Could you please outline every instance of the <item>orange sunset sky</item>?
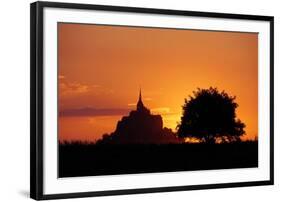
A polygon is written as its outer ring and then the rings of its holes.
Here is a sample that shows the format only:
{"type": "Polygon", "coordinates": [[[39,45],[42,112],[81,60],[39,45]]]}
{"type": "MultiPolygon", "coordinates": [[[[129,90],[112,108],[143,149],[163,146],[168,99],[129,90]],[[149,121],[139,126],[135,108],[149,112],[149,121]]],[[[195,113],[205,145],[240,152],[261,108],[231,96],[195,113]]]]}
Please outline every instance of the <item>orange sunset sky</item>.
{"type": "Polygon", "coordinates": [[[236,96],[236,101],[239,105],[236,116],[246,124],[246,134],[244,139],[254,139],[258,134],[258,34],[252,33],[218,32],[212,31],[133,27],[58,23],[58,45],[59,117],[59,140],[80,140],[94,141],[100,138],[105,133],[109,133],[114,131],[118,120],[123,116],[128,114],[130,110],[135,109],[140,87],[141,86],[144,104],[155,114],[162,114],[164,126],[175,130],[177,124],[180,120],[184,98],[188,98],[196,88],[217,87],[220,91],[224,90],[231,95],[236,96]]]}

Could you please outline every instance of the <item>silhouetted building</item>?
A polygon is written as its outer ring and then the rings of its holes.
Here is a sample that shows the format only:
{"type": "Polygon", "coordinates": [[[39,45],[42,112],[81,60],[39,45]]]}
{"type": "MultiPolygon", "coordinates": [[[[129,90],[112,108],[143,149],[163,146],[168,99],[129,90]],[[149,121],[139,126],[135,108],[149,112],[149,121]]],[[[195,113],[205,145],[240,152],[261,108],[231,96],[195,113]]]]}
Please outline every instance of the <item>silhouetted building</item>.
{"type": "Polygon", "coordinates": [[[158,144],[177,143],[181,142],[172,131],[172,130],[167,128],[163,128],[163,121],[161,115],[155,115],[151,114],[150,110],[145,107],[142,101],[141,89],[140,91],[139,98],[137,105],[137,109],[130,112],[129,116],[124,116],[119,122],[118,120],[117,126],[115,131],[109,135],[104,135],[102,140],[98,141],[101,143],[106,143],[127,144],[158,144]]]}

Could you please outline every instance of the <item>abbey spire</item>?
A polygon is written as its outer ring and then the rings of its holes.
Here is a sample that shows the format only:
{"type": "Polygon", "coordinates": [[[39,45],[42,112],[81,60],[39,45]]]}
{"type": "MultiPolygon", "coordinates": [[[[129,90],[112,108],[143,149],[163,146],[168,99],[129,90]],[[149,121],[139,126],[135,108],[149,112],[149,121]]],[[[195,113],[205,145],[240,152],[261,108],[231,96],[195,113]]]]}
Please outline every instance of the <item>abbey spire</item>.
{"type": "Polygon", "coordinates": [[[149,114],[149,111],[144,105],[142,101],[141,87],[139,93],[139,98],[137,104],[137,112],[148,112],[149,114]]]}
{"type": "Polygon", "coordinates": [[[142,100],[141,89],[140,90],[139,95],[139,99],[137,103],[137,111],[141,111],[144,107],[142,100]]]}
{"type": "Polygon", "coordinates": [[[142,101],[141,89],[140,87],[139,97],[139,101],[142,101]]]}

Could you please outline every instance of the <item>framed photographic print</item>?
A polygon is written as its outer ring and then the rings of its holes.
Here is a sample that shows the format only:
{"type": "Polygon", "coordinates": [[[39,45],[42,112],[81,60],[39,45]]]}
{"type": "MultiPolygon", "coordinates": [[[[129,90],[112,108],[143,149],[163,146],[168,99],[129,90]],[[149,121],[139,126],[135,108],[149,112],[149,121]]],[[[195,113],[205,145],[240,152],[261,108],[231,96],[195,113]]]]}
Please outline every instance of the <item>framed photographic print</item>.
{"type": "Polygon", "coordinates": [[[31,197],[36,200],[111,195],[159,192],[261,185],[273,185],[273,32],[273,17],[265,16],[172,10],[47,2],[31,3],[31,197]]]}

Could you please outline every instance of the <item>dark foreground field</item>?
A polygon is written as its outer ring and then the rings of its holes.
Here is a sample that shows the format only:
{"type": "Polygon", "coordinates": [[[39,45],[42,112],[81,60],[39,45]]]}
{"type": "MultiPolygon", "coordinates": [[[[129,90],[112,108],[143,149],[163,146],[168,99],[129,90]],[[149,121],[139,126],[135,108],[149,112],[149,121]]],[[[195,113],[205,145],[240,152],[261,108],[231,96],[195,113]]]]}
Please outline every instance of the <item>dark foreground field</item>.
{"type": "Polygon", "coordinates": [[[84,144],[59,144],[59,177],[91,176],[100,175],[125,174],[157,172],[183,171],[200,170],[257,167],[258,165],[258,146],[257,142],[241,142],[243,143],[223,144],[216,144],[212,145],[204,144],[181,144],[159,145],[106,145],[84,144]]]}

